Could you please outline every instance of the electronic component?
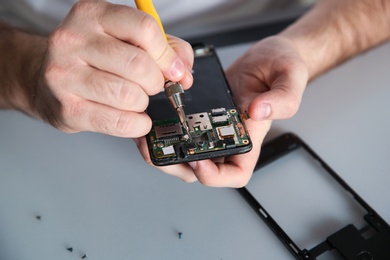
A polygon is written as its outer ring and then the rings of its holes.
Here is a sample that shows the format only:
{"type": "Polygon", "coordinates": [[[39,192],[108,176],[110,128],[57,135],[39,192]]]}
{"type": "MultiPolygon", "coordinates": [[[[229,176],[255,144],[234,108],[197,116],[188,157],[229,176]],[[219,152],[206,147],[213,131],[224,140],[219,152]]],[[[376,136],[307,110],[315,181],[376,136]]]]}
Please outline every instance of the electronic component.
{"type": "Polygon", "coordinates": [[[176,154],[175,153],[175,151],[172,145],[171,145],[167,147],[163,147],[161,148],[164,155],[176,154]]]}
{"type": "Polygon", "coordinates": [[[230,138],[235,136],[235,132],[232,126],[230,125],[228,126],[218,127],[217,130],[220,137],[220,139],[230,138]]]}
{"type": "Polygon", "coordinates": [[[159,125],[155,127],[156,136],[158,139],[163,138],[175,136],[184,134],[183,133],[182,128],[179,123],[172,123],[174,124],[159,125]]]}
{"type": "Polygon", "coordinates": [[[197,47],[195,46],[193,47],[194,51],[194,57],[197,58],[206,56],[211,55],[213,54],[213,50],[209,47],[207,46],[199,46],[197,47]]]}
{"type": "Polygon", "coordinates": [[[236,126],[238,131],[240,135],[240,137],[244,137],[246,134],[245,129],[242,123],[237,123],[236,126]]]}
{"type": "Polygon", "coordinates": [[[213,117],[218,116],[226,115],[227,113],[225,108],[215,108],[217,109],[212,109],[211,112],[211,114],[213,117]]]}
{"type": "Polygon", "coordinates": [[[191,154],[195,154],[197,147],[195,143],[192,142],[187,145],[188,153],[191,154]]]}
{"type": "Polygon", "coordinates": [[[227,122],[229,118],[228,117],[227,115],[222,115],[220,116],[216,116],[212,117],[212,122],[217,124],[219,123],[223,123],[227,122]]]}
{"type": "Polygon", "coordinates": [[[236,141],[232,138],[228,138],[224,140],[225,148],[228,149],[234,148],[236,147],[235,142],[236,141]]]}
{"type": "Polygon", "coordinates": [[[212,129],[212,127],[208,113],[204,112],[206,113],[201,113],[189,115],[188,114],[187,119],[188,125],[190,129],[190,132],[203,131],[212,129]]]}
{"type": "Polygon", "coordinates": [[[224,108],[213,109],[209,112],[205,112],[187,115],[187,120],[189,128],[189,137],[184,137],[187,135],[181,125],[178,118],[174,118],[166,120],[157,120],[153,121],[153,127],[149,135],[153,149],[152,150],[154,157],[159,159],[172,158],[179,160],[187,159],[194,155],[205,154],[211,152],[229,150],[238,147],[247,145],[249,142],[249,137],[245,130],[243,123],[240,119],[238,112],[234,109],[227,110],[224,108]]]}

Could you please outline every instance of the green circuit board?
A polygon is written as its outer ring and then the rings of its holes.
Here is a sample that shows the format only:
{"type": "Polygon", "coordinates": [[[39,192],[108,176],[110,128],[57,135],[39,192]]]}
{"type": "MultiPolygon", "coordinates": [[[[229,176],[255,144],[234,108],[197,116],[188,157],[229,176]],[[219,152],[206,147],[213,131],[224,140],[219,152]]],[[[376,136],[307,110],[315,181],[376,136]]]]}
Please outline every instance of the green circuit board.
{"type": "Polygon", "coordinates": [[[249,137],[239,114],[235,109],[216,108],[210,111],[201,113],[187,115],[187,120],[190,132],[186,133],[178,118],[174,118],[165,120],[157,120],[153,121],[153,126],[149,134],[149,139],[151,143],[152,151],[155,158],[160,159],[175,157],[185,157],[197,154],[229,149],[249,145],[249,137]]]}

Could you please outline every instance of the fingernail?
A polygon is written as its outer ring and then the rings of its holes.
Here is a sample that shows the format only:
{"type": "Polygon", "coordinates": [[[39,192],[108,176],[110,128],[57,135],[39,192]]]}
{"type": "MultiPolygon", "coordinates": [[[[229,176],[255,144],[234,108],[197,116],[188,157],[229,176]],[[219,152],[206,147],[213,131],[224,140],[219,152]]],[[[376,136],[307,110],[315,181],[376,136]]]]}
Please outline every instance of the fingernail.
{"type": "Polygon", "coordinates": [[[261,103],[258,107],[256,113],[256,119],[258,120],[262,120],[266,119],[270,116],[271,112],[271,108],[269,104],[265,103],[261,103]]]}
{"type": "Polygon", "coordinates": [[[197,170],[198,166],[198,163],[195,161],[191,162],[188,163],[190,167],[194,170],[197,170]]]}
{"type": "Polygon", "coordinates": [[[170,71],[171,77],[177,79],[181,78],[184,75],[185,67],[183,63],[180,59],[177,59],[172,65],[170,71]]]}

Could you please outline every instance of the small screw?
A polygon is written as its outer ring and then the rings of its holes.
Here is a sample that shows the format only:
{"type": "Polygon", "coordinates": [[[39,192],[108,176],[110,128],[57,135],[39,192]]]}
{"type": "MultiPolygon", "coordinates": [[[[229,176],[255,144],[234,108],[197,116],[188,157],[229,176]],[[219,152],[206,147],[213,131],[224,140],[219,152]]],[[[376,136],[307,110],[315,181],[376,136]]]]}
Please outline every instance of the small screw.
{"type": "Polygon", "coordinates": [[[178,233],[179,239],[183,239],[182,238],[183,233],[181,232],[178,233]]]}
{"type": "Polygon", "coordinates": [[[73,248],[72,247],[68,247],[67,249],[69,252],[73,252],[73,248]]]}
{"type": "Polygon", "coordinates": [[[82,259],[86,259],[88,257],[85,253],[81,258],[82,259]]]}

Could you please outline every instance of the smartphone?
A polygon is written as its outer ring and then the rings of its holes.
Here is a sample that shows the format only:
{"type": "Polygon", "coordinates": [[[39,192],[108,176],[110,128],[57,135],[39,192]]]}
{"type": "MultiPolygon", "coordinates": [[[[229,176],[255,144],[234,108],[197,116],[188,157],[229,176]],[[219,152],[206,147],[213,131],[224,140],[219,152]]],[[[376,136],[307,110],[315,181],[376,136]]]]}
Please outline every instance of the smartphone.
{"type": "Polygon", "coordinates": [[[254,173],[251,180],[245,188],[237,189],[240,193],[263,221],[267,224],[296,259],[306,260],[311,259],[351,259],[355,260],[390,259],[390,227],[348,184],[305,143],[297,135],[290,133],[286,133],[264,145],[254,173]]]}
{"type": "Polygon", "coordinates": [[[251,150],[252,144],[244,122],[247,117],[246,113],[242,113],[238,110],[216,52],[213,46],[204,44],[192,45],[194,53],[193,77],[194,81],[193,86],[185,92],[185,110],[190,131],[188,135],[180,122],[177,113],[169,102],[164,92],[151,97],[147,112],[153,122],[151,131],[147,136],[147,140],[151,161],[158,166],[168,165],[245,153],[251,150]]]}

